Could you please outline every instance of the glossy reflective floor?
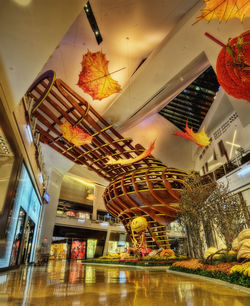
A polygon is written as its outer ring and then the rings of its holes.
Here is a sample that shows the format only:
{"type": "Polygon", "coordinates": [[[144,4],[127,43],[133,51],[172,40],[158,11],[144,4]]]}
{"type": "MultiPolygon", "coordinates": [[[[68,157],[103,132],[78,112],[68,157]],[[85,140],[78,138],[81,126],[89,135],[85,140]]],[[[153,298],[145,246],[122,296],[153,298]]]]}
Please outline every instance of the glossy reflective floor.
{"type": "Polygon", "coordinates": [[[81,262],[73,261],[69,263],[65,261],[51,261],[48,266],[38,267],[24,267],[4,273],[0,273],[0,305],[83,305],[94,306],[98,305],[151,306],[173,305],[204,306],[220,305],[235,306],[250,305],[250,295],[222,286],[219,286],[212,283],[166,273],[164,269],[161,271],[149,271],[127,268],[109,267],[86,265],[82,265],[81,262]]]}

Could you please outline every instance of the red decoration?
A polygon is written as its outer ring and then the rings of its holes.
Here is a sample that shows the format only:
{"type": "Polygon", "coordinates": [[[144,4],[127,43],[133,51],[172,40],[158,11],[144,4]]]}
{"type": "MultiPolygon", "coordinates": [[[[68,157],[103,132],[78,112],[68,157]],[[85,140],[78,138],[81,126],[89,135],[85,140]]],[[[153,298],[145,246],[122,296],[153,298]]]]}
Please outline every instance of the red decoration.
{"type": "Polygon", "coordinates": [[[85,92],[92,96],[93,99],[101,100],[115,93],[120,92],[121,88],[118,82],[113,79],[112,78],[108,70],[108,62],[104,55],[101,51],[93,53],[89,51],[83,56],[82,63],[82,70],[79,75],[79,80],[77,85],[85,92]]]}
{"type": "Polygon", "coordinates": [[[244,99],[250,101],[250,31],[247,31],[242,34],[230,40],[226,46],[222,48],[218,56],[216,68],[218,81],[227,93],[232,96],[239,99],[244,99]]]}

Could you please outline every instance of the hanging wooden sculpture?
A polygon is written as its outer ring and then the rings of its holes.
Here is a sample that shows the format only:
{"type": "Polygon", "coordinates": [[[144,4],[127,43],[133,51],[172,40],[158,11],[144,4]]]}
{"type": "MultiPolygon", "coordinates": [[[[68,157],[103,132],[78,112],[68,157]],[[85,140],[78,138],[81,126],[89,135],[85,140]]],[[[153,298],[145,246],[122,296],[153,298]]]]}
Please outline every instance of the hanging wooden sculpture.
{"type": "Polygon", "coordinates": [[[151,154],[154,144],[147,150],[138,144],[134,146],[130,138],[124,138],[81,97],[60,79],[55,79],[55,74],[51,71],[44,73],[28,90],[27,95],[36,101],[32,110],[32,116],[37,118],[36,131],[40,133],[40,140],[75,163],[86,166],[111,183],[106,188],[103,196],[106,207],[110,214],[120,219],[133,242],[133,234],[130,226],[132,221],[136,217],[143,217],[148,222],[145,231],[145,244],[150,248],[170,248],[166,232],[166,225],[175,220],[179,211],[178,204],[181,190],[186,186],[183,179],[187,174],[183,171],[173,168],[169,168],[163,163],[155,158],[151,154]],[[72,145],[72,141],[62,137],[61,126],[67,120],[72,126],[76,126],[82,131],[92,136],[92,143],[77,146],[72,145]],[[118,159],[125,160],[133,159],[133,163],[128,164],[110,165],[106,164],[107,156],[113,156],[118,159]],[[146,153],[143,159],[135,161],[142,153],[146,153]]]}
{"type": "Polygon", "coordinates": [[[197,17],[197,19],[195,23],[199,22],[201,20],[205,20],[210,21],[213,19],[218,19],[220,23],[221,22],[223,21],[227,21],[232,18],[237,18],[241,20],[242,22],[244,18],[249,17],[250,17],[250,4],[249,0],[204,0],[205,4],[206,2],[206,6],[202,11],[202,12],[201,16],[197,17]]]}
{"type": "Polygon", "coordinates": [[[239,99],[244,99],[250,102],[250,31],[246,31],[237,37],[230,39],[226,46],[211,35],[207,33],[204,34],[223,47],[220,52],[217,59],[216,70],[217,74],[217,78],[220,84],[227,93],[232,96],[239,99]]]}
{"type": "Polygon", "coordinates": [[[100,51],[93,53],[89,51],[83,56],[83,58],[81,63],[82,69],[79,75],[79,80],[77,85],[85,92],[92,96],[93,99],[101,100],[113,94],[121,91],[121,88],[118,82],[113,79],[110,74],[108,70],[108,62],[104,54],[100,51]]]}
{"type": "Polygon", "coordinates": [[[202,132],[195,133],[192,128],[190,128],[188,127],[188,123],[186,122],[185,132],[176,132],[175,134],[176,136],[180,136],[188,139],[192,141],[200,147],[204,147],[209,145],[210,143],[210,139],[205,132],[203,127],[202,132]]]}

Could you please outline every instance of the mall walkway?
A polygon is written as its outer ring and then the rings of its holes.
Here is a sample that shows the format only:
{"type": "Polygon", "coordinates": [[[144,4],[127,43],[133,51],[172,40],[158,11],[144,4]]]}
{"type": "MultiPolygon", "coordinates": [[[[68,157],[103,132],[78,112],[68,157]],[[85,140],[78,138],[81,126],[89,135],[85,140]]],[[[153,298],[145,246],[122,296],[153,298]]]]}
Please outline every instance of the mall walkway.
{"type": "Polygon", "coordinates": [[[0,273],[0,305],[60,305],[82,305],[95,306],[100,305],[107,306],[149,306],[177,305],[200,306],[211,306],[216,305],[239,306],[250,305],[250,295],[233,290],[223,286],[220,286],[186,277],[177,276],[169,274],[164,271],[145,271],[137,269],[83,265],[79,262],[75,261],[68,263],[65,261],[52,261],[45,267],[24,267],[4,273],[0,273]]]}

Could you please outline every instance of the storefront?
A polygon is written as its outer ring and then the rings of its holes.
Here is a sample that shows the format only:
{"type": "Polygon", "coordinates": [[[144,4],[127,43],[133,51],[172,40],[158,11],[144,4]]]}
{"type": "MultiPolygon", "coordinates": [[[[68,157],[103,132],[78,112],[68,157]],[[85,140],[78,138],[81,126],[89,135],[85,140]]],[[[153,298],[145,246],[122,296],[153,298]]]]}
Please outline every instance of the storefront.
{"type": "Polygon", "coordinates": [[[13,207],[8,218],[7,239],[5,250],[5,252],[0,261],[0,268],[5,268],[9,266],[15,266],[21,264],[26,264],[34,262],[35,258],[35,252],[38,230],[39,219],[40,219],[41,204],[35,190],[25,165],[23,164],[14,201],[13,207]]]}
{"type": "Polygon", "coordinates": [[[53,240],[51,245],[50,252],[50,259],[58,260],[67,259],[85,259],[86,255],[86,247],[87,243],[86,240],[81,239],[67,238],[65,239],[61,237],[53,237],[52,240],[53,240]]]}

